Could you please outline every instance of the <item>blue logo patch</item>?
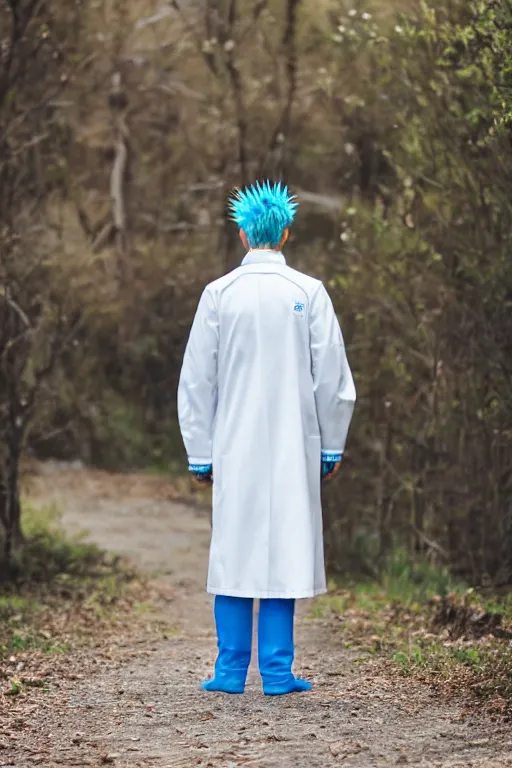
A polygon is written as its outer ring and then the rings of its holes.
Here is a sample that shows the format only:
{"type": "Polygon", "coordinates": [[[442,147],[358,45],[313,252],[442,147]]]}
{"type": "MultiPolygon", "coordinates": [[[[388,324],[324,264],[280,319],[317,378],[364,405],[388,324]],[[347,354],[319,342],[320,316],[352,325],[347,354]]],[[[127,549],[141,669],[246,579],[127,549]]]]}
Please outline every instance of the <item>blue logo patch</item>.
{"type": "Polygon", "coordinates": [[[303,304],[305,303],[297,302],[296,302],[294,306],[294,312],[298,314],[303,314],[305,305],[303,304]]]}

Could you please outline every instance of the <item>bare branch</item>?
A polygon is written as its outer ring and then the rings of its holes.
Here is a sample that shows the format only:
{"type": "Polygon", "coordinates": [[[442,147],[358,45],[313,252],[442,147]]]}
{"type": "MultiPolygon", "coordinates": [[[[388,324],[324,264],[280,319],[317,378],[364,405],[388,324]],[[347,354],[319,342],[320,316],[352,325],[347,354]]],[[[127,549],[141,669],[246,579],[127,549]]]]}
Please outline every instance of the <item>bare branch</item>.
{"type": "Polygon", "coordinates": [[[237,21],[237,0],[231,0],[228,15],[228,25],[222,24],[219,37],[225,54],[225,63],[231,86],[235,107],[238,141],[238,157],[241,185],[248,184],[248,157],[247,142],[248,126],[243,83],[235,53],[237,49],[235,41],[235,28],[237,21]]]}
{"type": "Polygon", "coordinates": [[[208,68],[216,77],[220,76],[214,55],[205,48],[201,39],[197,33],[194,26],[189,19],[189,15],[183,10],[178,0],[172,0],[172,4],[173,6],[179,14],[185,29],[194,43],[198,52],[203,59],[208,68]]]}
{"type": "Polygon", "coordinates": [[[109,220],[100,230],[98,234],[92,244],[91,249],[93,253],[98,253],[113,241],[115,234],[115,227],[113,222],[109,220]]]}
{"type": "Polygon", "coordinates": [[[164,7],[154,15],[140,19],[136,22],[135,27],[136,30],[140,30],[144,29],[149,26],[156,24],[162,20],[167,18],[177,11],[175,7],[164,7]]]}
{"type": "Polygon", "coordinates": [[[20,306],[8,295],[5,289],[0,286],[0,297],[3,297],[5,301],[8,305],[17,315],[21,320],[23,324],[26,328],[31,328],[31,323],[27,316],[20,306]]]}
{"type": "Polygon", "coordinates": [[[113,218],[116,231],[124,235],[126,222],[124,196],[124,180],[128,155],[128,151],[126,143],[127,130],[125,125],[120,127],[118,139],[116,145],[115,159],[112,170],[110,192],[113,204],[113,218]]]}
{"type": "Polygon", "coordinates": [[[281,45],[286,52],[286,68],[287,86],[285,103],[281,115],[273,133],[269,148],[262,167],[268,166],[269,159],[273,156],[274,173],[281,176],[284,172],[283,164],[286,141],[290,131],[291,115],[297,88],[297,62],[296,35],[298,10],[301,0],[287,0],[286,23],[281,45]]]}

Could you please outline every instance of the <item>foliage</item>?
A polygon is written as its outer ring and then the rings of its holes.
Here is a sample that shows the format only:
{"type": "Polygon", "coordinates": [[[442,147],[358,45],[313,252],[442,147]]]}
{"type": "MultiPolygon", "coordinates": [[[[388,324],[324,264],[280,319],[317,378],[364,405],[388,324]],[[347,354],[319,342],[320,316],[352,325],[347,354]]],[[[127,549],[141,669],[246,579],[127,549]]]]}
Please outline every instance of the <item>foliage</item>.
{"type": "Polygon", "coordinates": [[[86,542],[84,533],[71,537],[65,534],[61,526],[61,514],[57,507],[40,507],[25,501],[23,508],[23,530],[25,546],[18,554],[16,573],[16,584],[4,587],[4,595],[9,596],[15,586],[14,609],[16,613],[16,601],[23,590],[39,590],[72,595],[76,590],[93,593],[95,584],[106,583],[115,573],[119,578],[119,583],[133,579],[135,574],[124,568],[119,557],[107,555],[95,545],[86,542]]]}
{"type": "MultiPolygon", "coordinates": [[[[510,174],[510,88],[512,84],[510,45],[511,9],[498,2],[457,2],[432,6],[419,2],[415,12],[401,16],[385,35],[368,26],[357,28],[357,54],[374,77],[367,94],[350,112],[357,115],[356,128],[348,126],[347,139],[355,145],[361,124],[374,126],[363,157],[360,150],[356,162],[372,168],[344,216],[343,247],[347,267],[341,273],[331,270],[331,287],[344,311],[360,397],[346,468],[348,477],[342,493],[350,502],[339,521],[336,493],[331,500],[332,558],[343,569],[344,549],[371,533],[377,559],[399,542],[440,562],[449,563],[473,583],[511,584],[510,470],[511,466],[510,313],[512,266],[509,258],[512,211],[508,189],[510,174]]],[[[344,68],[356,50],[336,39],[344,68]]]]}

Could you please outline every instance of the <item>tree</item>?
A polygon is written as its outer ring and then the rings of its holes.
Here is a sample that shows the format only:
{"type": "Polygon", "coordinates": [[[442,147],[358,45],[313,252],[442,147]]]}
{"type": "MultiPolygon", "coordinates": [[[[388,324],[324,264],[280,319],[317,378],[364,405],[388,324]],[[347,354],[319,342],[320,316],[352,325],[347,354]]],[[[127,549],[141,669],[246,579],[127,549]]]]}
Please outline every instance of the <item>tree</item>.
{"type": "Polygon", "coordinates": [[[0,5],[0,28],[3,34],[0,79],[0,467],[0,567],[4,575],[10,573],[16,549],[22,541],[19,484],[20,461],[27,431],[53,372],[58,358],[74,334],[81,313],[73,305],[72,294],[63,279],[71,270],[51,256],[57,232],[48,232],[43,225],[49,202],[62,186],[64,162],[61,152],[67,140],[66,125],[60,118],[57,101],[67,80],[62,41],[63,29],[48,3],[37,0],[1,0],[0,5]]]}
{"type": "Polygon", "coordinates": [[[415,12],[400,15],[387,31],[359,20],[344,19],[343,29],[354,28],[346,47],[337,39],[343,60],[357,51],[359,68],[374,75],[359,95],[358,103],[349,105],[344,119],[347,140],[357,147],[362,125],[371,126],[371,140],[355,152],[355,161],[372,169],[365,197],[358,195],[344,225],[350,270],[332,278],[347,311],[352,313],[360,395],[355,451],[357,460],[368,468],[351,485],[351,509],[343,524],[355,530],[376,529],[374,550],[386,555],[394,544],[408,545],[409,550],[447,561],[474,583],[490,578],[499,583],[510,583],[511,433],[512,413],[510,356],[512,269],[509,253],[512,219],[510,172],[512,58],[510,45],[512,12],[507,2],[486,1],[418,4],[415,12]]]}

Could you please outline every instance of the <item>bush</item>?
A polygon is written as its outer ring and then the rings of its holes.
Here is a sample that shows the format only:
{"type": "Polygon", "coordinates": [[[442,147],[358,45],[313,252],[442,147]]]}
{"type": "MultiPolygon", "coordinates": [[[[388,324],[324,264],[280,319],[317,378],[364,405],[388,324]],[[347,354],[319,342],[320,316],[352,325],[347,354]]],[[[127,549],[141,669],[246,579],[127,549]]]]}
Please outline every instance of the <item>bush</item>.
{"type": "MultiPolygon", "coordinates": [[[[506,39],[512,12],[499,2],[458,2],[430,7],[420,1],[416,12],[401,16],[388,32],[359,25],[356,36],[359,64],[375,74],[373,81],[360,91],[357,106],[348,108],[347,139],[355,144],[362,125],[372,125],[366,161],[373,159],[371,180],[343,214],[344,269],[329,269],[330,285],[345,324],[359,396],[340,497],[334,489],[329,500],[330,531],[336,531],[338,546],[329,549],[333,566],[344,569],[346,554],[362,537],[377,534],[378,543],[371,544],[378,560],[399,543],[413,555],[425,555],[435,562],[448,564],[471,583],[511,584],[512,511],[509,478],[512,458],[510,376],[512,265],[509,257],[512,214],[510,190],[510,103],[505,96],[512,83],[512,59],[506,39]]],[[[343,65],[350,67],[355,43],[345,46],[337,40],[343,65]]]]}

